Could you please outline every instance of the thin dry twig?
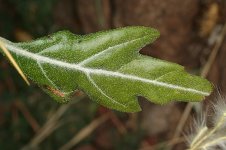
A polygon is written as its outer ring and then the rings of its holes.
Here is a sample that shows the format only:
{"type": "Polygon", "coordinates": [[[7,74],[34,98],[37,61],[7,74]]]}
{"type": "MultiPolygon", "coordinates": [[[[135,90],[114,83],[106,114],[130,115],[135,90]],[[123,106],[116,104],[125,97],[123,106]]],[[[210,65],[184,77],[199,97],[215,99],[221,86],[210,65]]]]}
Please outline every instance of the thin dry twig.
{"type": "Polygon", "coordinates": [[[67,143],[60,148],[60,150],[66,150],[70,149],[77,144],[82,140],[92,133],[96,128],[109,119],[112,121],[117,128],[118,130],[121,134],[125,134],[127,131],[125,127],[117,117],[112,111],[109,111],[107,114],[102,116],[98,118],[93,121],[88,125],[81,130],[67,143]]]}
{"type": "Polygon", "coordinates": [[[27,85],[31,85],[30,84],[28,80],[22,71],[17,63],[13,57],[10,53],[5,46],[5,45],[1,40],[0,43],[0,47],[8,58],[9,60],[21,76],[27,84],[27,85]]]}
{"type": "Polygon", "coordinates": [[[76,102],[78,102],[85,97],[84,95],[80,95],[78,98],[71,103],[66,104],[59,107],[56,111],[50,118],[42,127],[39,131],[34,137],[29,144],[28,144],[22,149],[32,148],[36,147],[45,139],[52,133],[61,125],[60,121],[59,121],[62,115],[68,110],[70,106],[76,102]]]}
{"type": "Polygon", "coordinates": [[[188,103],[186,106],[186,107],[180,119],[175,131],[174,135],[172,139],[174,139],[178,137],[181,133],[181,131],[182,131],[185,124],[187,120],[192,109],[194,104],[192,103],[188,103]]]}
{"type": "Polygon", "coordinates": [[[16,100],[15,104],[18,109],[19,110],[21,111],[27,121],[30,125],[32,127],[33,131],[37,133],[40,128],[39,124],[38,123],[35,119],[31,114],[27,107],[26,107],[24,103],[23,104],[20,100],[16,100]]]}
{"type": "Polygon", "coordinates": [[[201,76],[204,77],[206,77],[208,74],[210,69],[216,58],[218,52],[224,40],[224,39],[226,32],[226,25],[225,23],[222,29],[221,33],[216,40],[215,44],[209,57],[207,62],[203,68],[202,73],[201,71],[201,76]]]}
{"type": "Polygon", "coordinates": [[[116,127],[119,133],[122,134],[126,134],[127,133],[127,129],[126,128],[122,122],[120,120],[114,113],[115,112],[110,111],[109,114],[110,112],[110,118],[113,123],[116,127]]]}
{"type": "Polygon", "coordinates": [[[34,137],[31,141],[26,147],[36,147],[54,131],[57,129],[59,120],[60,118],[68,108],[69,108],[70,104],[66,104],[66,105],[61,106],[53,115],[43,126],[39,131],[34,137]]]}
{"type": "Polygon", "coordinates": [[[164,146],[168,148],[170,146],[172,146],[179,143],[185,142],[187,140],[183,137],[178,137],[180,138],[171,139],[173,140],[166,141],[153,145],[149,146],[151,145],[143,147],[139,150],[155,150],[160,148],[164,146]]]}
{"type": "MultiPolygon", "coordinates": [[[[219,50],[223,42],[226,32],[226,25],[225,23],[222,29],[221,33],[216,40],[215,44],[209,57],[207,62],[204,66],[201,72],[201,76],[203,77],[207,77],[208,74],[211,68],[211,67],[215,60],[219,50]]],[[[178,137],[183,129],[184,126],[186,121],[187,121],[187,119],[194,105],[194,103],[188,103],[185,109],[177,126],[175,133],[173,137],[173,139],[178,137]]]]}
{"type": "Polygon", "coordinates": [[[69,142],[62,146],[59,150],[68,150],[70,149],[78,143],[89,135],[99,126],[110,118],[109,112],[108,114],[106,114],[94,120],[88,125],[78,132],[69,142]]]}

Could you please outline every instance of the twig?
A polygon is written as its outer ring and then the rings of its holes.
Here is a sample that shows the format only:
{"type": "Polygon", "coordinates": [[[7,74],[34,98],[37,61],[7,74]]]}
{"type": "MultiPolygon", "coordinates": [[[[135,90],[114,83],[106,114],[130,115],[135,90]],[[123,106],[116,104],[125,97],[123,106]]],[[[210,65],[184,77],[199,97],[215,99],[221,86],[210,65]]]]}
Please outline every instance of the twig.
{"type": "MultiPolygon", "coordinates": [[[[214,62],[218,52],[221,46],[224,39],[224,38],[226,31],[226,25],[225,23],[222,29],[221,33],[216,40],[215,44],[209,57],[207,62],[204,66],[201,72],[201,76],[203,77],[207,77],[208,74],[210,70],[212,65],[214,62]]],[[[173,138],[177,138],[180,134],[191,111],[193,107],[194,103],[188,103],[184,111],[178,124],[174,135],[173,138]]]]}
{"type": "Polygon", "coordinates": [[[89,135],[100,125],[108,119],[109,119],[110,114],[109,116],[109,114],[106,114],[94,120],[88,125],[78,132],[69,142],[62,146],[59,150],[68,150],[70,149],[82,140],[89,135]]]}
{"type": "Polygon", "coordinates": [[[60,126],[59,120],[64,113],[65,113],[67,109],[68,110],[70,106],[76,102],[76,103],[80,101],[80,100],[84,98],[84,96],[79,96],[81,97],[77,97],[77,98],[74,102],[63,105],[59,107],[56,111],[50,118],[43,126],[39,131],[34,137],[29,144],[28,144],[22,149],[32,148],[36,147],[54,131],[60,126]]]}
{"type": "Polygon", "coordinates": [[[222,29],[221,33],[216,40],[216,43],[212,50],[212,51],[209,57],[207,62],[203,68],[202,73],[201,71],[201,76],[203,77],[207,77],[208,74],[211,67],[214,62],[218,52],[223,42],[226,32],[226,25],[225,23],[222,29]]]}
{"type": "Polygon", "coordinates": [[[109,114],[110,112],[110,118],[113,123],[116,127],[119,133],[122,134],[126,134],[127,132],[127,130],[125,126],[124,125],[114,113],[115,112],[110,111],[109,114]]]}
{"type": "Polygon", "coordinates": [[[184,111],[181,117],[177,126],[174,134],[173,139],[178,137],[183,129],[184,126],[191,111],[193,107],[194,103],[188,103],[186,106],[184,111]]]}
{"type": "Polygon", "coordinates": [[[20,100],[16,100],[15,104],[17,107],[22,113],[28,122],[31,126],[33,130],[33,131],[37,133],[37,132],[40,128],[39,124],[38,123],[31,114],[27,108],[20,100]]]}
{"type": "Polygon", "coordinates": [[[165,145],[168,149],[169,146],[172,146],[176,144],[184,142],[186,139],[184,137],[181,137],[177,138],[167,141],[162,142],[155,145],[149,146],[151,145],[147,146],[146,146],[140,149],[141,150],[155,150],[165,145]]]}
{"type": "Polygon", "coordinates": [[[28,80],[22,71],[13,57],[10,53],[6,48],[4,43],[1,41],[0,42],[0,47],[8,58],[12,64],[24,80],[27,84],[27,85],[31,85],[30,84],[28,80]]]}

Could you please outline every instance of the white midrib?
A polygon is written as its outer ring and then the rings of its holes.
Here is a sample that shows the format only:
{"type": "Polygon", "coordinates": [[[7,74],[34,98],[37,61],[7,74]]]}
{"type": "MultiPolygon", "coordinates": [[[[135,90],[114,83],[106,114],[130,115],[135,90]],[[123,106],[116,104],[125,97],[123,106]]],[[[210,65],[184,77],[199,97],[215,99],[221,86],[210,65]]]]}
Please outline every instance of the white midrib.
{"type": "Polygon", "coordinates": [[[144,78],[138,77],[134,75],[124,74],[119,72],[115,72],[101,69],[97,69],[89,68],[84,67],[77,64],[73,64],[50,58],[36,54],[26,51],[17,47],[15,47],[6,43],[6,48],[10,51],[24,57],[35,60],[38,62],[43,63],[47,63],[52,65],[61,67],[82,72],[86,74],[93,74],[105,76],[110,76],[116,78],[118,78],[117,77],[135,81],[138,81],[154,85],[172,89],[188,92],[199,94],[206,96],[210,94],[209,93],[194,89],[171,84],[158,81],[144,78]]]}

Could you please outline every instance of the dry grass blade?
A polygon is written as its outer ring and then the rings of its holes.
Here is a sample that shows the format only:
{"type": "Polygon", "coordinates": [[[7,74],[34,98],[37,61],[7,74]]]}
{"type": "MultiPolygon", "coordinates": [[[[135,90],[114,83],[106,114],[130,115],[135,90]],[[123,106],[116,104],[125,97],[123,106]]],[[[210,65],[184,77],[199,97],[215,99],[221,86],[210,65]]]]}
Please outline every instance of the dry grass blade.
{"type": "MultiPolygon", "coordinates": [[[[216,40],[215,44],[209,57],[207,62],[203,68],[202,73],[201,71],[201,76],[203,77],[207,77],[208,74],[215,59],[224,39],[226,32],[226,25],[225,23],[222,29],[221,33],[216,40]]],[[[187,119],[193,107],[193,104],[195,103],[188,103],[177,126],[175,133],[173,137],[173,139],[178,137],[183,129],[184,126],[186,121],[187,121],[187,119]]]]}
{"type": "Polygon", "coordinates": [[[207,62],[203,68],[202,73],[201,71],[201,76],[205,77],[207,76],[210,69],[214,61],[221,46],[223,42],[226,32],[226,24],[225,24],[222,29],[222,32],[221,33],[216,40],[216,44],[215,44],[209,57],[207,62]]]}
{"type": "Polygon", "coordinates": [[[59,121],[62,115],[68,110],[71,105],[78,102],[86,96],[82,95],[79,95],[81,96],[78,96],[76,100],[75,100],[71,103],[66,104],[59,107],[56,111],[50,118],[41,128],[37,134],[32,138],[30,143],[26,145],[23,149],[35,148],[36,147],[44,140],[56,130],[61,124],[59,121]]]}
{"type": "Polygon", "coordinates": [[[170,146],[172,146],[179,143],[185,142],[187,140],[183,137],[178,137],[180,138],[176,138],[168,141],[161,142],[155,145],[152,145],[150,146],[151,145],[143,147],[139,150],[154,150],[162,148],[164,146],[168,148],[170,146]]]}
{"type": "Polygon", "coordinates": [[[122,134],[122,135],[127,133],[128,132],[126,128],[122,122],[120,120],[114,113],[115,112],[110,111],[109,114],[110,112],[110,118],[112,122],[116,127],[119,133],[122,134]]]}
{"type": "Polygon", "coordinates": [[[23,104],[20,100],[16,100],[15,103],[15,104],[17,107],[22,113],[27,121],[30,125],[32,127],[33,131],[37,133],[40,128],[39,124],[38,123],[35,119],[31,114],[27,107],[26,107],[24,103],[23,104]]]}
{"type": "Polygon", "coordinates": [[[66,104],[66,105],[61,106],[50,118],[42,127],[39,131],[34,137],[29,144],[24,147],[23,149],[35,148],[36,147],[44,140],[56,130],[59,126],[59,120],[60,118],[68,108],[69,108],[70,104],[66,104]]]}
{"type": "Polygon", "coordinates": [[[12,64],[21,76],[28,85],[30,85],[29,81],[28,80],[18,65],[10,53],[6,48],[3,42],[1,40],[0,42],[0,47],[8,58],[12,64]]]}
{"type": "Polygon", "coordinates": [[[188,103],[180,119],[174,134],[173,139],[178,138],[180,135],[181,131],[182,131],[184,126],[191,111],[193,107],[194,103],[188,103]]]}
{"type": "Polygon", "coordinates": [[[108,120],[110,116],[109,114],[106,114],[94,120],[88,125],[81,130],[80,129],[79,133],[74,136],[69,142],[62,146],[59,150],[68,150],[70,149],[82,140],[93,132],[96,128],[107,120],[108,120]]]}

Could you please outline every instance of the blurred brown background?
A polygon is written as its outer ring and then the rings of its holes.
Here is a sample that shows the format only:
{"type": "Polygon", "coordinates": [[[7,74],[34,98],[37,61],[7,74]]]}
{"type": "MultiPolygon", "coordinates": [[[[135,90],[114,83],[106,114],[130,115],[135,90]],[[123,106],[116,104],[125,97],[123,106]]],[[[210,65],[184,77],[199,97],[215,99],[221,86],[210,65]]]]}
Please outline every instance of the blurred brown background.
{"type": "MultiPolygon", "coordinates": [[[[0,0],[0,36],[7,38],[13,41],[26,41],[50,34],[59,30],[69,30],[74,33],[79,34],[84,34],[119,27],[135,25],[149,26],[157,29],[161,32],[161,36],[154,44],[147,46],[141,50],[142,54],[178,63],[184,66],[187,71],[194,74],[200,75],[204,66],[211,61],[207,58],[214,55],[213,50],[217,54],[212,60],[207,71],[207,77],[222,94],[226,93],[226,40],[224,40],[225,31],[223,30],[226,19],[226,1],[222,0],[170,0],[166,1],[152,0],[35,0],[0,0]]],[[[0,149],[74,149],[85,150],[108,149],[156,149],[176,149],[181,150],[186,148],[186,143],[182,136],[178,136],[175,140],[175,131],[179,123],[183,112],[186,107],[186,103],[173,103],[163,106],[154,105],[140,98],[140,102],[143,109],[141,113],[130,114],[118,112],[106,109],[83,97],[84,93],[76,93],[75,99],[82,99],[81,101],[63,105],[58,104],[35,86],[27,87],[20,77],[14,69],[3,56],[0,56],[0,149]]],[[[186,129],[192,117],[189,116],[184,129],[186,129]]]]}

